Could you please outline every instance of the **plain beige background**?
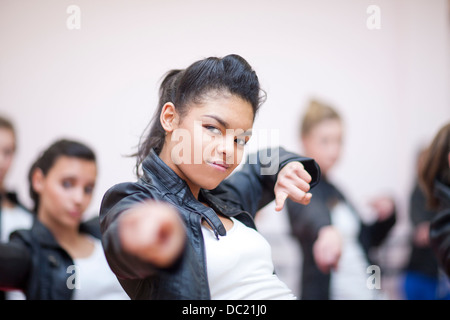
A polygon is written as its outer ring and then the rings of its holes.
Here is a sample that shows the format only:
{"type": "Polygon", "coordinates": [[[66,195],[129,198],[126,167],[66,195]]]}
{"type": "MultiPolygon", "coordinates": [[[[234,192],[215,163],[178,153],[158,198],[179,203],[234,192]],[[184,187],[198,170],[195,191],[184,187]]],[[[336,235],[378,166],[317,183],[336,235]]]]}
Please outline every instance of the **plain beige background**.
{"type": "Polygon", "coordinates": [[[152,115],[157,102],[157,91],[161,77],[169,69],[182,68],[199,59],[209,56],[223,56],[230,53],[240,54],[255,68],[268,97],[255,122],[254,131],[263,134],[276,130],[279,141],[256,140],[248,146],[250,150],[269,144],[280,144],[289,149],[301,152],[297,137],[297,123],[309,99],[315,97],[334,105],[345,120],[345,146],[342,158],[333,172],[332,178],[364,212],[366,202],[374,195],[388,193],[394,196],[400,209],[399,233],[407,211],[407,202],[414,178],[415,158],[419,148],[430,141],[441,125],[450,120],[450,6],[448,0],[289,0],[269,1],[215,0],[157,1],[129,0],[0,0],[0,112],[14,120],[18,135],[18,150],[13,167],[7,178],[7,186],[18,191],[23,202],[29,206],[27,177],[28,168],[41,150],[58,138],[65,137],[80,139],[93,147],[98,155],[99,175],[93,203],[87,215],[96,215],[104,192],[115,183],[135,180],[133,173],[134,160],[124,156],[133,152],[139,137],[152,115]],[[67,22],[71,17],[66,8],[75,4],[80,10],[80,29],[68,29],[67,22]],[[367,10],[371,4],[380,8],[380,29],[369,30],[366,22],[373,17],[367,10]]]}

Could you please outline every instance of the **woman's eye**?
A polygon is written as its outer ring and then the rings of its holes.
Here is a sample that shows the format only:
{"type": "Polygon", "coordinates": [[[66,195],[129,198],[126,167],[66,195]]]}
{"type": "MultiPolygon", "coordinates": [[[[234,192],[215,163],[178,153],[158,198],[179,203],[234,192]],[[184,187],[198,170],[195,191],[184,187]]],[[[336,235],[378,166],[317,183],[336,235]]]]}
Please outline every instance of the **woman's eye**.
{"type": "Polygon", "coordinates": [[[247,142],[245,139],[237,138],[235,139],[235,143],[236,143],[241,146],[245,146],[247,142]]]}
{"type": "Polygon", "coordinates": [[[221,131],[217,128],[213,126],[205,126],[206,129],[215,134],[221,134],[221,131]]]}
{"type": "Polygon", "coordinates": [[[84,192],[86,193],[84,194],[89,194],[89,195],[93,193],[94,187],[88,186],[90,187],[85,187],[84,192]]]}
{"type": "Polygon", "coordinates": [[[62,183],[62,186],[67,189],[73,187],[73,183],[72,182],[68,180],[64,180],[62,183]]]}

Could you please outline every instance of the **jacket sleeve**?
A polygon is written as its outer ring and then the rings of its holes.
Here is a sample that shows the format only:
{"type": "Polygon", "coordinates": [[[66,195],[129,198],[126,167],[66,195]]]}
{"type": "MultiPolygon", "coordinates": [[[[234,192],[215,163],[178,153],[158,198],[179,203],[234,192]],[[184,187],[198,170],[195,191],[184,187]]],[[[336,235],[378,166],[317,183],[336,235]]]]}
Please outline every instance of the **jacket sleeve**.
{"type": "Polygon", "coordinates": [[[396,216],[397,214],[395,208],[391,216],[386,219],[382,221],[377,221],[371,224],[366,224],[361,222],[361,228],[359,236],[359,239],[367,254],[371,248],[380,246],[386,238],[388,234],[396,222],[396,216]]]}
{"type": "Polygon", "coordinates": [[[432,220],[430,226],[430,243],[440,265],[447,276],[450,276],[450,209],[446,209],[438,213],[432,220]]]}
{"type": "Polygon", "coordinates": [[[228,178],[221,183],[217,189],[211,191],[223,200],[227,202],[232,202],[240,207],[254,216],[257,211],[275,199],[274,190],[279,171],[288,163],[292,161],[300,161],[304,166],[306,171],[311,175],[312,179],[310,185],[312,189],[320,180],[320,169],[317,163],[313,159],[299,156],[299,155],[289,152],[280,147],[260,150],[256,153],[250,154],[247,158],[241,169],[235,172],[228,178]]]}
{"type": "Polygon", "coordinates": [[[417,184],[416,185],[412,193],[411,193],[409,205],[409,218],[413,226],[415,227],[424,222],[429,222],[436,212],[429,210],[426,205],[426,199],[424,194],[421,190],[417,184]]]}
{"type": "Polygon", "coordinates": [[[99,217],[102,236],[102,243],[107,261],[111,269],[119,278],[126,279],[143,279],[157,272],[157,268],[151,264],[142,260],[137,257],[126,252],[122,248],[119,236],[119,218],[125,211],[142,202],[151,198],[151,193],[141,185],[134,183],[123,183],[114,186],[106,192],[102,200],[99,217]]]}
{"type": "Polygon", "coordinates": [[[31,253],[27,246],[17,238],[15,238],[13,233],[10,238],[11,240],[7,243],[0,243],[0,288],[3,290],[11,290],[16,289],[25,290],[29,272],[31,269],[31,253]]]}
{"type": "Polygon", "coordinates": [[[286,200],[287,213],[288,213],[292,234],[302,242],[306,240],[312,244],[317,239],[319,231],[322,227],[331,225],[330,213],[325,200],[319,198],[313,194],[313,196],[310,203],[306,206],[295,202],[289,199],[286,200]]]}

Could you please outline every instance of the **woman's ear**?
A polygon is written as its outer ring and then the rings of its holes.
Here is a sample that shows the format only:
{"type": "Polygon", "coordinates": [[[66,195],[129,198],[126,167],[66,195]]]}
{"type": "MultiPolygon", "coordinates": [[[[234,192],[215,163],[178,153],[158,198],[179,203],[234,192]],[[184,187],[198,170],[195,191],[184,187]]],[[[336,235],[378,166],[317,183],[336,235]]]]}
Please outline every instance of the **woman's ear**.
{"type": "Polygon", "coordinates": [[[171,133],[176,127],[178,123],[179,117],[177,112],[173,103],[169,102],[167,102],[162,108],[160,116],[160,121],[163,128],[166,132],[167,133],[171,133]]]}
{"type": "Polygon", "coordinates": [[[32,181],[32,187],[35,192],[39,194],[41,193],[44,187],[44,183],[45,177],[41,169],[39,168],[35,168],[32,174],[31,183],[32,181]]]}

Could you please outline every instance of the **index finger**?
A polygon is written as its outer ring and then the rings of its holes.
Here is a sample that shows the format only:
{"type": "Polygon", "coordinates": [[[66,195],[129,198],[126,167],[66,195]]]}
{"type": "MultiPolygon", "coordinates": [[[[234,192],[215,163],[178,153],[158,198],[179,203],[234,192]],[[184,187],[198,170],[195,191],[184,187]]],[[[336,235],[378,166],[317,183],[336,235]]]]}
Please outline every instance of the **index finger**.
{"type": "Polygon", "coordinates": [[[281,191],[277,193],[276,192],[275,199],[276,206],[275,209],[276,211],[280,211],[283,209],[284,205],[285,202],[288,196],[287,192],[281,191]]]}

